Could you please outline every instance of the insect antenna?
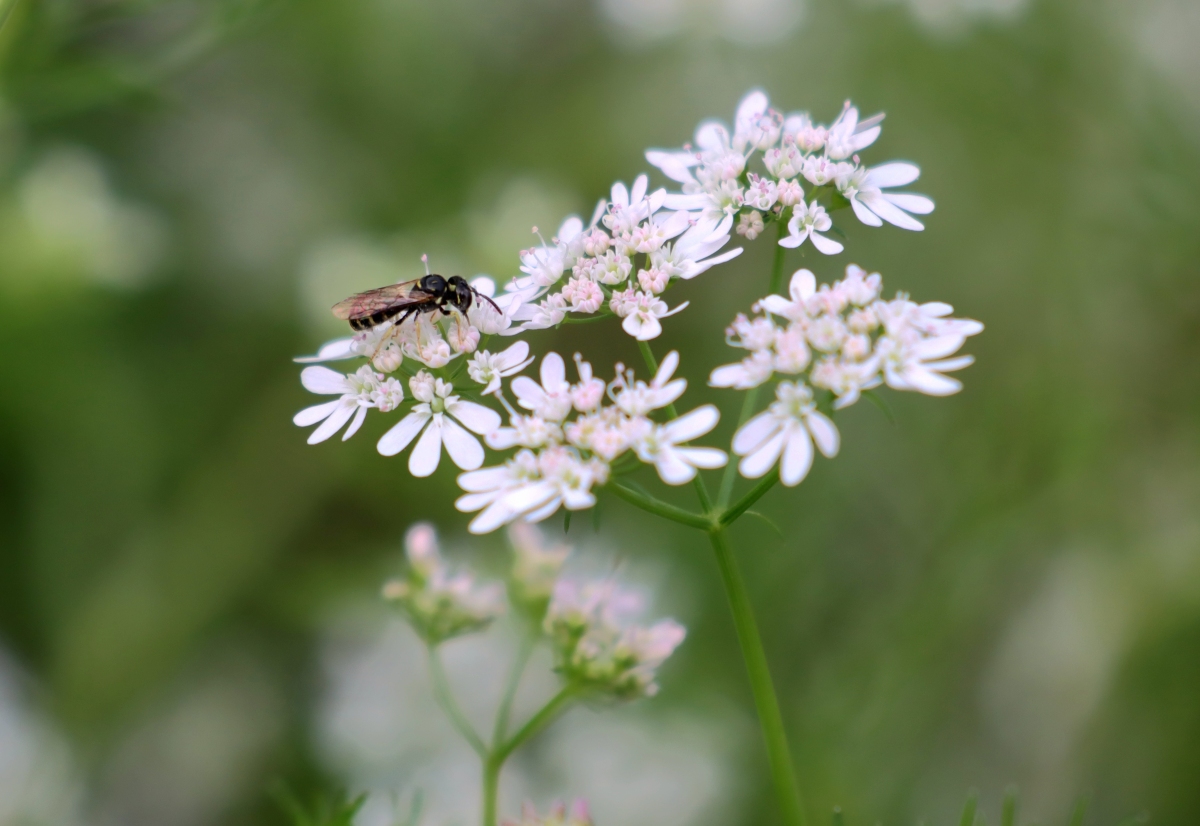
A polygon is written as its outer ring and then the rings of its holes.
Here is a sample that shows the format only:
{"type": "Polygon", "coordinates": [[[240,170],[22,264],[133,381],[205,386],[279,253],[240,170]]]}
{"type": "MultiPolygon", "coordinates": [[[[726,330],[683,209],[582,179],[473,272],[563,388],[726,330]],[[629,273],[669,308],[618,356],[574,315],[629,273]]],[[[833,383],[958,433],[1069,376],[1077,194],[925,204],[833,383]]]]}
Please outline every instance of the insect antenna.
{"type": "Polygon", "coordinates": [[[421,259],[424,265],[426,275],[431,275],[428,262],[428,254],[422,254],[421,259]]]}
{"type": "Polygon", "coordinates": [[[472,294],[478,299],[485,301],[492,306],[495,311],[503,318],[504,313],[492,299],[492,298],[484,294],[472,287],[471,290],[472,294]]]}

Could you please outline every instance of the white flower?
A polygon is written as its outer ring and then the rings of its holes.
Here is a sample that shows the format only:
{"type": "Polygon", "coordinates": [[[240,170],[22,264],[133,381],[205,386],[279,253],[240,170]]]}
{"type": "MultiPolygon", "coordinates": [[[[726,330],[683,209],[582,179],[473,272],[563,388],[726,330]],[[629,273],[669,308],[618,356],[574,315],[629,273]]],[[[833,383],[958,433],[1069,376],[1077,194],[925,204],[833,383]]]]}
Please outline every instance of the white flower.
{"type": "Polygon", "coordinates": [[[499,353],[493,354],[486,350],[477,353],[468,361],[467,370],[469,377],[475,382],[484,386],[480,392],[484,395],[494,393],[500,388],[502,379],[519,373],[533,361],[533,357],[528,357],[529,347],[525,341],[519,341],[499,353]]]}
{"type": "Polygon", "coordinates": [[[814,124],[808,112],[798,112],[786,117],[783,125],[784,141],[792,141],[800,151],[807,154],[819,151],[824,147],[828,132],[826,127],[814,124]]]}
{"type": "Polygon", "coordinates": [[[605,382],[593,375],[591,364],[583,360],[580,354],[576,353],[574,357],[580,381],[571,387],[570,391],[573,407],[581,413],[591,412],[600,406],[603,401],[607,386],[605,382]]]}
{"type": "Polygon", "coordinates": [[[410,380],[410,390],[419,403],[378,441],[377,449],[381,455],[392,456],[406,448],[417,436],[422,435],[410,454],[408,467],[414,477],[430,476],[438,468],[443,444],[453,463],[465,470],[473,470],[481,466],[484,456],[483,446],[468,431],[483,435],[497,429],[501,423],[500,417],[495,411],[473,402],[461,400],[452,394],[453,384],[432,377],[424,370],[410,380]]]}
{"type": "Polygon", "coordinates": [[[502,465],[463,473],[458,478],[458,484],[466,493],[455,501],[455,507],[461,512],[483,511],[468,525],[470,532],[478,534],[488,533],[516,518],[516,514],[504,505],[502,497],[541,477],[536,454],[524,448],[502,465]]]}
{"type": "Polygon", "coordinates": [[[511,382],[510,386],[521,406],[548,421],[561,423],[571,411],[573,404],[570,386],[565,377],[565,366],[562,357],[553,351],[543,356],[540,368],[541,385],[526,376],[519,376],[511,382]]]}
{"type": "Polygon", "coordinates": [[[968,355],[955,358],[945,358],[961,348],[963,341],[961,336],[947,335],[909,342],[890,336],[884,336],[879,340],[876,349],[887,385],[896,390],[911,390],[934,396],[943,396],[955,394],[962,388],[961,382],[941,374],[965,368],[974,362],[973,357],[968,355]]]}
{"type": "Polygon", "coordinates": [[[719,412],[713,405],[704,405],[664,425],[653,426],[635,442],[634,448],[641,461],[654,464],[661,479],[667,484],[678,485],[691,481],[696,475],[697,468],[710,469],[724,466],[728,460],[726,454],[721,450],[705,447],[683,447],[682,444],[710,432],[719,420],[719,412]]]}
{"type": "Polygon", "coordinates": [[[582,799],[575,799],[568,813],[567,805],[561,801],[554,803],[545,817],[540,816],[532,803],[527,801],[522,804],[520,820],[504,819],[499,826],[594,826],[586,801],[582,799]]]}
{"type": "Polygon", "coordinates": [[[671,351],[662,361],[656,374],[649,384],[633,378],[633,372],[623,373],[618,364],[618,379],[613,383],[612,390],[617,407],[625,414],[632,417],[644,416],[655,410],[673,404],[685,391],[687,384],[686,378],[671,379],[679,363],[679,355],[677,351],[671,351]]]}
{"type": "Polygon", "coordinates": [[[623,330],[640,341],[652,340],[661,334],[662,330],[660,319],[676,314],[686,308],[689,303],[685,301],[673,309],[669,309],[665,301],[652,293],[629,289],[620,293],[614,293],[610,301],[610,307],[617,316],[624,318],[622,325],[623,330]]]}
{"type": "Polygon", "coordinates": [[[578,277],[572,277],[562,289],[562,296],[572,312],[594,313],[598,311],[603,304],[605,298],[602,288],[595,282],[588,278],[578,277]]]}
{"type": "Polygon", "coordinates": [[[496,290],[495,283],[490,277],[482,275],[470,280],[470,286],[483,295],[493,299],[491,303],[476,299],[468,312],[468,319],[471,325],[481,333],[489,335],[496,334],[507,334],[512,325],[514,315],[524,301],[520,292],[506,292],[499,296],[495,295],[496,290]],[[499,315],[492,303],[501,308],[499,315]]]}
{"type": "Polygon", "coordinates": [[[765,411],[752,418],[738,430],[734,437],[732,447],[734,453],[742,457],[738,470],[745,478],[759,478],[780,462],[780,480],[787,486],[797,485],[807,474],[813,462],[813,441],[825,456],[834,457],[839,450],[839,434],[832,421],[816,409],[808,386],[782,381],[776,388],[777,400],[765,411]]]}
{"type": "Polygon", "coordinates": [[[730,260],[743,253],[741,247],[715,255],[730,239],[729,231],[733,220],[731,215],[723,215],[718,222],[699,222],[687,230],[672,244],[665,245],[650,256],[652,265],[674,277],[689,280],[701,274],[716,265],[730,260]]]}
{"type": "Polygon", "coordinates": [[[829,128],[824,141],[826,155],[833,160],[842,160],[850,157],[873,143],[878,137],[881,131],[879,124],[885,116],[881,113],[859,122],[857,109],[851,105],[851,101],[846,101],[842,112],[834,123],[829,128]]]}
{"type": "Polygon", "coordinates": [[[811,239],[813,245],[821,252],[827,255],[840,253],[844,248],[841,244],[820,234],[832,228],[832,221],[823,207],[814,201],[806,207],[803,202],[798,203],[788,224],[789,235],[778,242],[780,246],[791,248],[799,247],[805,240],[811,239]]]}
{"type": "Polygon", "coordinates": [[[775,369],[775,363],[770,350],[757,350],[740,362],[717,367],[710,374],[709,385],[715,387],[741,389],[750,389],[758,386],[771,378],[775,369]]]}
{"type": "Polygon", "coordinates": [[[755,150],[763,150],[778,142],[782,129],[783,118],[781,114],[770,109],[767,95],[760,90],[753,90],[745,96],[739,104],[735,117],[735,129],[732,141],[732,148],[736,151],[742,153],[755,150]]]}
{"type": "Polygon", "coordinates": [[[894,193],[882,191],[887,188],[907,185],[919,178],[920,170],[915,164],[903,162],[891,162],[867,169],[860,167],[840,172],[837,177],[837,186],[842,195],[848,199],[856,215],[862,223],[872,226],[881,226],[884,220],[900,228],[917,231],[924,229],[923,224],[912,217],[908,213],[927,214],[933,211],[934,203],[927,197],[909,193],[894,193]]]}
{"type": "Polygon", "coordinates": [[[388,581],[383,588],[384,598],[396,604],[420,636],[429,644],[436,644],[453,637],[483,629],[504,612],[504,603],[499,585],[477,585],[469,573],[451,571],[440,555],[435,530],[427,523],[417,523],[406,532],[405,543],[409,566],[405,578],[388,581]]]}
{"type": "Polygon", "coordinates": [[[775,204],[778,199],[778,184],[769,178],[762,177],[752,173],[750,177],[750,186],[746,191],[743,199],[745,205],[764,212],[769,211],[775,204]]]}
{"type": "Polygon", "coordinates": [[[606,483],[609,467],[598,459],[582,460],[574,449],[557,445],[544,448],[536,457],[529,451],[523,451],[503,466],[483,469],[459,475],[459,486],[469,493],[456,501],[456,507],[463,512],[483,510],[469,525],[470,532],[482,534],[519,518],[533,523],[546,518],[562,507],[571,510],[582,510],[594,506],[596,499],[590,488],[606,483]]]}
{"type": "Polygon", "coordinates": [[[301,372],[302,385],[311,392],[326,395],[340,395],[340,399],[307,408],[296,414],[293,420],[296,425],[303,427],[322,422],[308,437],[308,444],[316,444],[330,438],[349,421],[350,425],[342,437],[345,442],[361,427],[368,409],[376,408],[384,412],[392,411],[403,399],[403,387],[395,380],[376,373],[366,366],[351,374],[343,374],[321,366],[309,366],[301,372]]]}

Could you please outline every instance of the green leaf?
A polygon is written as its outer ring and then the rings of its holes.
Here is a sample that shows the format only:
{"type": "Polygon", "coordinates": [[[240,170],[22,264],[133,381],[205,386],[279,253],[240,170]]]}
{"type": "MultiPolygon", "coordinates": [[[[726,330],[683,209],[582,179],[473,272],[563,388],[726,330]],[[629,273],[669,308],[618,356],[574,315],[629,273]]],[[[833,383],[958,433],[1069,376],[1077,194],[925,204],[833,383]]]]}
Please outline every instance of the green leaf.
{"type": "Polygon", "coordinates": [[[566,510],[564,518],[564,533],[569,533],[570,526],[572,515],[572,511],[566,510]]]}
{"type": "Polygon", "coordinates": [[[1018,798],[1018,790],[1014,787],[1009,787],[1006,791],[1002,809],[1001,826],[1015,826],[1018,798]]]}
{"type": "Polygon", "coordinates": [[[1068,826],[1082,826],[1087,806],[1087,799],[1081,796],[1076,802],[1074,806],[1068,822],[1068,826]]]}
{"type": "Polygon", "coordinates": [[[976,818],[976,812],[978,800],[976,792],[971,791],[964,807],[960,820],[960,826],[974,826],[976,818]]]}

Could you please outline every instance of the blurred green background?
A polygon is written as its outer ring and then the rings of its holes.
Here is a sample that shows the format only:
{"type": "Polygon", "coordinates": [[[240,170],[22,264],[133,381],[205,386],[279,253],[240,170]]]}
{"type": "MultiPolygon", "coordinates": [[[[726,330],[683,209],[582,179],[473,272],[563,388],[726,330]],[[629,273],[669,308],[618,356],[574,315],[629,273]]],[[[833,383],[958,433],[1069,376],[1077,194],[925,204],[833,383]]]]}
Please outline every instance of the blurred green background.
{"type": "MultiPolygon", "coordinates": [[[[863,0],[441,0],[18,0],[0,42],[0,824],[272,824],[284,819],[264,790],[280,778],[302,795],[341,786],[373,792],[359,824],[385,824],[421,789],[430,823],[474,823],[477,788],[471,757],[432,712],[415,643],[377,604],[378,583],[397,568],[404,528],[431,518],[458,555],[495,574],[505,563],[501,536],[467,541],[449,463],[423,483],[372,449],[384,417],[351,442],[307,447],[289,417],[310,401],[290,360],[340,332],[326,308],[349,292],[419,273],[424,251],[440,271],[512,276],[532,224],[549,227],[645,169],[644,148],[682,144],[703,116],[729,117],[744,91],[761,85],[782,110],[808,109],[827,123],[846,98],[889,117],[867,160],[914,159],[937,206],[923,234],[846,225],[849,251],[835,260],[788,255],[830,281],[849,260],[883,272],[886,285],[986,322],[961,395],[944,400],[890,393],[896,424],[865,403],[839,417],[844,449],[793,491],[774,490],[761,505],[783,531],[749,519],[736,531],[812,813],[842,805],[851,824],[949,823],[970,787],[978,787],[992,823],[1006,784],[1020,785],[1025,819],[1062,823],[1076,794],[1092,797],[1088,823],[1107,824],[1144,809],[1160,824],[1200,820],[1200,36],[1200,7],[1189,0],[863,0]]],[[[521,799],[590,795],[600,826],[773,823],[775,815],[746,682],[714,565],[703,539],[604,497],[597,534],[586,517],[570,528],[580,564],[622,569],[690,629],[654,700],[612,712],[576,711],[512,766],[501,807],[512,815],[521,799]]],[[[771,251],[765,241],[671,295],[693,301],[655,347],[685,349],[686,405],[712,400],[736,416],[737,396],[703,387],[708,369],[729,359],[721,329],[764,291],[771,251]]],[[[471,714],[481,714],[513,641],[505,627],[448,651],[471,714]]],[[[637,359],[629,340],[610,323],[529,336],[535,351],[583,349],[604,376],[609,358],[637,359]]]]}

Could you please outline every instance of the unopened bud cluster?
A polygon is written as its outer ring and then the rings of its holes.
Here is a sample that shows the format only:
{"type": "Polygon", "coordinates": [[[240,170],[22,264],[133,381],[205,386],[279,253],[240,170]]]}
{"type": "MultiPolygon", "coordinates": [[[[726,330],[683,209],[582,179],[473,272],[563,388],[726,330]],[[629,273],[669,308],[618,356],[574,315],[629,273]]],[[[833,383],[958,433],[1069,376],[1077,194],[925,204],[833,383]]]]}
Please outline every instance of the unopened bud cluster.
{"type": "Polygon", "coordinates": [[[499,585],[479,585],[467,571],[453,572],[441,556],[435,530],[428,523],[420,523],[410,528],[405,537],[406,553],[409,564],[404,578],[389,581],[384,586],[382,595],[399,609],[417,633],[427,644],[434,645],[457,636],[482,630],[504,612],[503,592],[499,585]]]}
{"type": "Polygon", "coordinates": [[[548,543],[543,534],[536,526],[521,521],[508,527],[508,535],[514,554],[514,561],[508,581],[509,600],[520,613],[536,623],[541,623],[553,594],[556,581],[571,550],[569,546],[548,543]]]}
{"type": "Polygon", "coordinates": [[[557,585],[545,619],[544,627],[555,653],[557,668],[566,679],[583,687],[620,699],[652,696],[659,690],[655,680],[656,670],[685,638],[686,630],[670,618],[649,626],[642,626],[626,622],[627,617],[641,609],[641,601],[636,594],[621,589],[610,581],[582,584],[562,580],[557,585]]]}
{"type": "Polygon", "coordinates": [[[520,819],[505,819],[501,821],[501,826],[593,826],[593,821],[585,799],[576,799],[569,808],[562,802],[556,802],[545,816],[540,816],[532,803],[527,802],[523,805],[520,819]]]}

